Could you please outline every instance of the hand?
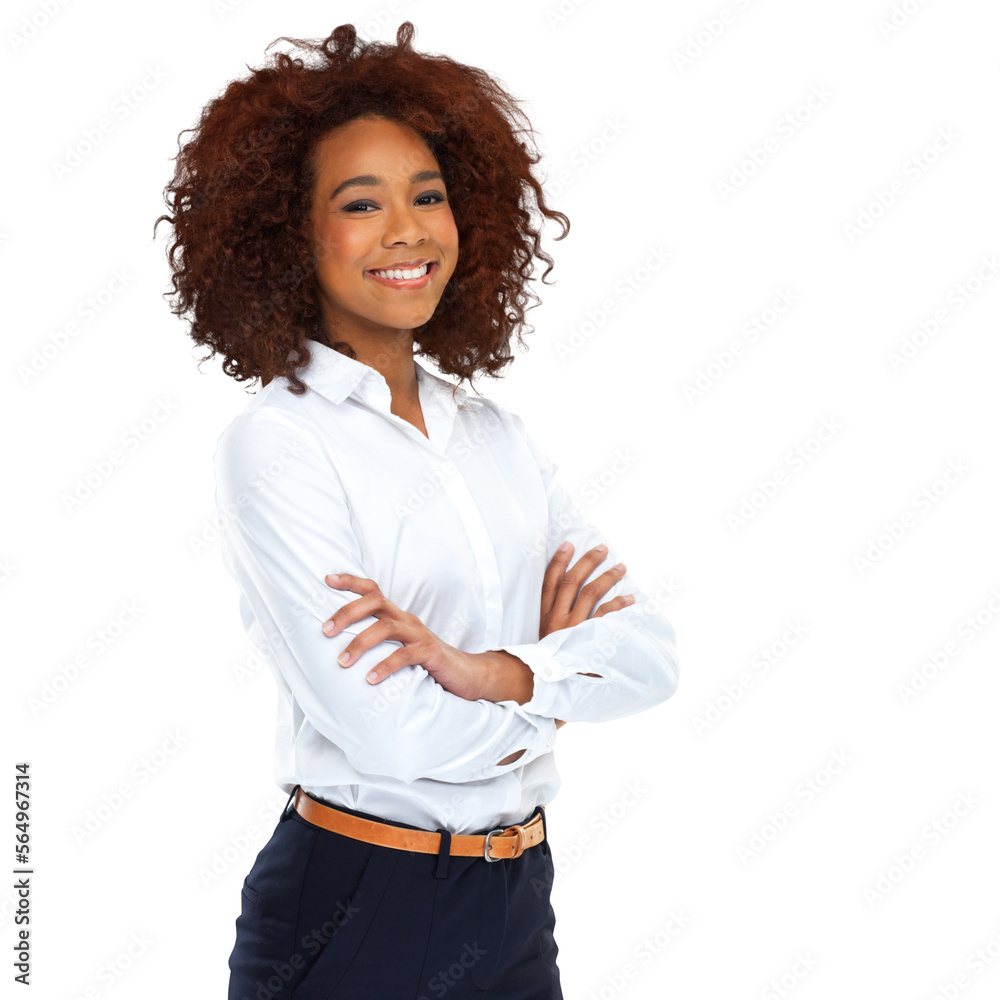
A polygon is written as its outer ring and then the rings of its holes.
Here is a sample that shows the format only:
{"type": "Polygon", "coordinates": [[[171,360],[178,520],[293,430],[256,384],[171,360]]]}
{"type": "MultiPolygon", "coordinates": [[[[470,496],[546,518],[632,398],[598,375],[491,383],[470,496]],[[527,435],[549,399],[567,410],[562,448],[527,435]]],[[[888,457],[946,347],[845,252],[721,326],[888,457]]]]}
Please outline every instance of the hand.
{"type": "MultiPolygon", "coordinates": [[[[578,560],[570,571],[564,571],[572,555],[572,542],[565,552],[556,551],[543,577],[539,639],[562,628],[570,627],[588,619],[597,599],[605,594],[624,574],[626,567],[610,569],[582,588],[581,583],[606,556],[608,550],[602,545],[591,550],[578,560]]],[[[634,603],[634,595],[621,595],[599,606],[592,616],[597,617],[634,603]]],[[[557,730],[566,724],[563,720],[555,719],[557,730]]],[[[594,673],[583,673],[584,676],[600,677],[594,673]]]]}
{"type": "MultiPolygon", "coordinates": [[[[556,551],[544,575],[541,594],[540,640],[552,632],[575,625],[588,619],[595,604],[625,573],[625,567],[618,569],[612,567],[581,588],[582,583],[607,555],[607,547],[602,545],[587,552],[569,570],[565,569],[572,555],[572,543],[565,552],[556,551]]],[[[634,600],[634,595],[622,595],[602,604],[592,616],[599,617],[607,613],[630,605],[634,600]]],[[[585,676],[600,676],[589,673],[585,676]]]]}
{"type": "Polygon", "coordinates": [[[363,596],[339,609],[323,625],[323,632],[331,637],[347,625],[373,615],[380,620],[352,638],[343,651],[350,658],[340,666],[350,666],[361,653],[385,640],[396,640],[404,644],[372,668],[378,675],[373,679],[368,675],[369,683],[376,684],[405,665],[422,665],[448,691],[468,700],[478,700],[482,695],[485,679],[485,665],[481,654],[466,653],[444,642],[426,627],[416,615],[403,611],[385,597],[373,580],[347,574],[327,575],[325,581],[332,589],[352,591],[363,596]]]}

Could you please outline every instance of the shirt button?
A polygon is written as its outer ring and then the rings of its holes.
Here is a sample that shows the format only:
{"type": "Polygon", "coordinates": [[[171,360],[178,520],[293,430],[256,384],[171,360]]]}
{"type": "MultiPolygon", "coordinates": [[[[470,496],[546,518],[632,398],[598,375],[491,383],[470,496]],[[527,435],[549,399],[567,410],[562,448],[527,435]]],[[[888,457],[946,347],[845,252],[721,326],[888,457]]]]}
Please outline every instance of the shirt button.
{"type": "Polygon", "coordinates": [[[551,746],[553,742],[554,736],[550,735],[547,742],[547,746],[551,746]]]}
{"type": "Polygon", "coordinates": [[[551,678],[553,675],[553,668],[548,664],[543,667],[542,672],[545,677],[551,678]]]}

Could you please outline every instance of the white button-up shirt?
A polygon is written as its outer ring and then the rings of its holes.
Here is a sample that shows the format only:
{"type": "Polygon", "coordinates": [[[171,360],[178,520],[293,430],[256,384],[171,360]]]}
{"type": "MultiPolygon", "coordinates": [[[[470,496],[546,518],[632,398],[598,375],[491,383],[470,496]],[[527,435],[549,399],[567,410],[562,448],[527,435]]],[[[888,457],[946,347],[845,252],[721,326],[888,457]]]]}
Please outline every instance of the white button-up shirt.
{"type": "Polygon", "coordinates": [[[214,456],[224,567],[239,585],[241,622],[270,668],[278,686],[275,779],[287,794],[297,785],[324,801],[427,829],[466,834],[513,824],[553,799],[561,784],[554,757],[556,718],[571,723],[622,718],[657,705],[675,692],[678,674],[673,627],[627,571],[597,605],[623,593],[635,593],[635,604],[538,638],[542,576],[556,549],[567,538],[574,544],[571,563],[602,541],[610,548],[591,580],[621,558],[609,540],[586,521],[555,475],[557,467],[533,444],[520,418],[489,399],[469,395],[413,361],[427,436],[390,410],[391,392],[379,371],[310,339],[311,362],[297,373],[310,389],[301,397],[287,391],[288,379],[279,376],[258,392],[220,435],[214,456]],[[420,665],[407,665],[374,686],[364,675],[403,643],[380,641],[345,669],[335,661],[352,637],[378,621],[371,615],[327,638],[320,625],[358,593],[330,588],[323,579],[333,572],[372,578],[389,600],[417,617],[441,639],[470,654],[502,648],[524,660],[535,676],[529,702],[468,700],[448,692],[420,665]],[[520,749],[525,753],[507,766],[496,763],[520,749]]]}

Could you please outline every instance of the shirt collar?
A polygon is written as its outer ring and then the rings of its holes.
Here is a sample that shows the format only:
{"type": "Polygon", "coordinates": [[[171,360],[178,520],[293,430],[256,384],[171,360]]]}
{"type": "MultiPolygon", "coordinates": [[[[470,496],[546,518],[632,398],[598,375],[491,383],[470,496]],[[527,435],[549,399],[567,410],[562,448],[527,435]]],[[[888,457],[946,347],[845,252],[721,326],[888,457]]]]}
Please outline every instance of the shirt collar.
{"type": "MultiPolygon", "coordinates": [[[[388,387],[383,376],[377,370],[330,347],[312,338],[307,338],[306,343],[311,355],[309,363],[297,371],[297,377],[309,387],[334,403],[340,404],[351,395],[364,400],[373,389],[378,395],[387,392],[388,387]]],[[[467,392],[423,367],[414,357],[415,371],[418,383],[459,408],[467,398],[467,392]]]]}

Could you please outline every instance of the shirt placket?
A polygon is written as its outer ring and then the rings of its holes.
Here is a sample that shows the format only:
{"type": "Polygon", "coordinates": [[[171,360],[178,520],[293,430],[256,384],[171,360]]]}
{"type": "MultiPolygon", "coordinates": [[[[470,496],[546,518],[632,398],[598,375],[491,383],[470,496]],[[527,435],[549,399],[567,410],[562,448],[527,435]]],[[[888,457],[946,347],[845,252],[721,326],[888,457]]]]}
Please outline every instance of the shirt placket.
{"type": "Polygon", "coordinates": [[[483,635],[483,650],[496,648],[500,644],[502,617],[502,585],[494,545],[480,511],[459,468],[452,461],[450,475],[446,467],[447,460],[432,453],[428,460],[439,474],[439,480],[463,523],[480,575],[485,612],[483,635]]]}
{"type": "Polygon", "coordinates": [[[500,645],[503,610],[501,578],[493,542],[479,508],[460,469],[460,464],[448,458],[448,448],[454,433],[458,409],[452,399],[444,400],[438,387],[429,386],[424,412],[429,438],[390,410],[391,394],[382,379],[369,383],[367,395],[368,401],[386,415],[404,425],[403,430],[412,432],[409,436],[415,445],[423,449],[427,462],[431,466],[463,524],[480,576],[484,605],[483,650],[496,648],[500,645]]]}

